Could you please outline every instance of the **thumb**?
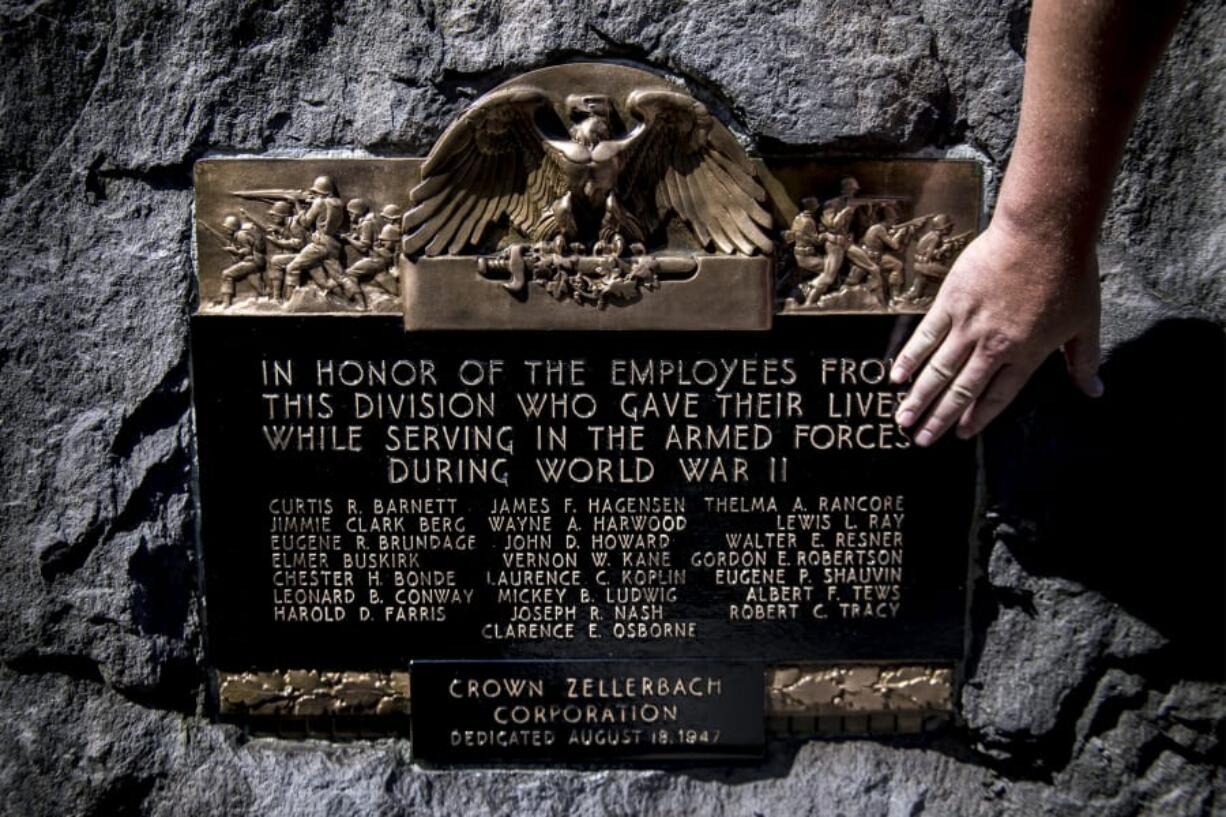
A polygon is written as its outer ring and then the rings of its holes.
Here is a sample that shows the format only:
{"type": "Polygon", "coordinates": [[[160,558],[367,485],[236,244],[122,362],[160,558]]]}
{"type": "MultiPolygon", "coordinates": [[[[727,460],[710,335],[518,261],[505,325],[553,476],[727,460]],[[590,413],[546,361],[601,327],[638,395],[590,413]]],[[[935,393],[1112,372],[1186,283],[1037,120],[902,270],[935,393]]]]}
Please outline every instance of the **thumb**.
{"type": "Polygon", "coordinates": [[[1104,386],[1098,375],[1100,359],[1100,349],[1099,340],[1096,333],[1078,335],[1065,344],[1064,351],[1067,368],[1070,376],[1079,389],[1089,396],[1096,398],[1103,394],[1104,386]]]}

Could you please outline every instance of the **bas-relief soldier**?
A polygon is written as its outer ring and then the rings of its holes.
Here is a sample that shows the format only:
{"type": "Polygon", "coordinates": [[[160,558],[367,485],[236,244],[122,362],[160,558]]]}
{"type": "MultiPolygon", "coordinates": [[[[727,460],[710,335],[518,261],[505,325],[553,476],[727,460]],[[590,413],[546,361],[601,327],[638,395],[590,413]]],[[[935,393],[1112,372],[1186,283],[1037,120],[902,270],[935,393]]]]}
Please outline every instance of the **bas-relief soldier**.
{"type": "Polygon", "coordinates": [[[387,204],[381,210],[379,214],[380,226],[394,225],[399,228],[400,222],[403,216],[403,210],[395,204],[387,204]]]}
{"type": "Polygon", "coordinates": [[[345,220],[344,202],[337,196],[335,184],[330,176],[319,176],[306,194],[309,206],[301,218],[304,225],[314,228],[308,243],[286,267],[286,283],[291,291],[300,285],[303,272],[308,272],[313,280],[327,295],[340,287],[339,281],[343,273],[341,266],[342,245],[340,236],[345,220]]]}
{"type": "Polygon", "coordinates": [[[939,214],[932,218],[931,229],[920,238],[915,248],[914,269],[917,274],[911,286],[901,299],[914,303],[934,294],[944,279],[957,256],[973,235],[973,230],[951,237],[954,222],[946,214],[939,214]]]}
{"type": "MultiPolygon", "coordinates": [[[[286,267],[292,261],[307,242],[308,235],[291,201],[281,200],[274,203],[267,213],[268,223],[261,223],[252,216],[246,216],[261,227],[266,244],[270,250],[267,258],[267,286],[270,294],[275,301],[283,300],[283,288],[286,267]],[[282,250],[282,252],[272,252],[271,250],[282,250]]],[[[240,213],[246,215],[246,211],[240,209],[240,213]]]]}
{"type": "Polygon", "coordinates": [[[801,199],[801,209],[783,239],[791,244],[797,268],[814,273],[812,277],[799,283],[797,299],[788,298],[789,308],[841,309],[855,311],[885,311],[903,304],[917,305],[937,287],[953,261],[972,236],[973,231],[949,238],[954,223],[947,214],[927,214],[899,223],[901,198],[889,196],[858,196],[861,188],[855,178],[843,178],[840,195],[825,202],[819,222],[815,224],[812,215],[815,206],[812,198],[801,199]],[[917,232],[931,223],[935,227],[917,249],[914,284],[908,289],[907,251],[917,232]],[[867,215],[867,224],[857,242],[855,224],[859,213],[867,215]],[[847,273],[840,285],[839,277],[846,267],[847,273]]]}
{"type": "Polygon", "coordinates": [[[342,289],[349,298],[359,303],[363,308],[367,308],[367,299],[362,287],[363,283],[372,282],[390,295],[399,296],[399,282],[396,270],[396,259],[402,234],[396,225],[388,224],[383,226],[366,257],[358,261],[345,270],[340,282],[342,289]]]}
{"type": "Polygon", "coordinates": [[[222,305],[227,307],[232,304],[236,291],[237,282],[254,276],[250,282],[259,295],[266,294],[262,277],[266,264],[264,237],[258,226],[250,221],[242,221],[236,216],[227,216],[222,223],[222,232],[228,241],[224,249],[235,258],[235,263],[222,271],[219,292],[222,305]]]}
{"type": "Polygon", "coordinates": [[[362,255],[367,255],[372,251],[378,238],[381,225],[379,219],[370,209],[366,202],[360,198],[354,198],[347,203],[346,210],[350,227],[350,231],[342,236],[342,240],[362,255]]]}
{"type": "Polygon", "coordinates": [[[820,205],[818,199],[811,197],[804,197],[800,203],[801,209],[792,221],[790,229],[783,233],[784,240],[792,245],[793,255],[797,267],[804,273],[818,275],[824,264],[824,257],[820,254],[821,232],[818,227],[817,214],[820,205]]]}
{"type": "Polygon", "coordinates": [[[892,203],[887,202],[876,206],[877,217],[865,232],[858,247],[859,252],[848,256],[855,268],[848,278],[848,284],[856,284],[867,274],[869,288],[886,302],[895,299],[901,294],[905,281],[905,264],[902,256],[915,231],[925,219],[916,219],[903,225],[898,225],[898,207],[892,203]]]}
{"type": "Polygon", "coordinates": [[[820,220],[820,240],[824,247],[824,260],[821,274],[811,283],[806,299],[806,304],[815,303],[836,281],[849,249],[853,246],[852,222],[861,204],[853,200],[861,188],[855,178],[844,178],[841,183],[841,195],[824,204],[820,220]]]}
{"type": "MultiPolygon", "coordinates": [[[[399,292],[395,269],[396,252],[387,258],[386,228],[399,235],[398,223],[404,212],[396,205],[390,203],[377,212],[363,198],[353,198],[346,204],[337,196],[335,183],[330,176],[319,176],[309,190],[280,189],[239,190],[232,193],[242,198],[272,202],[266,225],[240,207],[239,213],[259,227],[270,249],[281,250],[267,258],[267,275],[273,299],[281,303],[302,285],[302,273],[306,270],[325,294],[345,292],[351,301],[358,300],[365,306],[365,298],[360,289],[351,288],[354,276],[347,276],[344,269],[345,247],[363,256],[351,269],[359,280],[374,280],[392,296],[399,292]],[[385,240],[380,243],[381,227],[385,240]]],[[[225,237],[208,227],[224,241],[225,237]]]]}

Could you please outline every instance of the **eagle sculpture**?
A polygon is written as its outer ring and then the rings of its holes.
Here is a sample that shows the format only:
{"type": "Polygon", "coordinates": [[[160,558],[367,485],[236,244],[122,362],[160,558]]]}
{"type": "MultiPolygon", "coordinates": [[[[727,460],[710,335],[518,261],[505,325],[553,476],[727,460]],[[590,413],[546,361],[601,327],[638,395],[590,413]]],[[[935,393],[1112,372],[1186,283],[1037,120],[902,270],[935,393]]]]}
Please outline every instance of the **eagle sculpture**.
{"type": "Polygon", "coordinates": [[[496,90],[478,100],[446,129],[421,167],[421,182],[410,192],[411,208],[403,217],[405,255],[455,255],[478,248],[492,225],[506,223],[532,242],[594,242],[645,243],[672,214],[680,217],[702,248],[733,254],[769,253],[773,243],[766,233],[773,221],[762,204],[767,198],[756,171],[731,133],[698,101],[681,92],[659,87],[634,87],[620,96],[620,106],[610,96],[592,93],[559,95],[528,84],[496,90]]]}

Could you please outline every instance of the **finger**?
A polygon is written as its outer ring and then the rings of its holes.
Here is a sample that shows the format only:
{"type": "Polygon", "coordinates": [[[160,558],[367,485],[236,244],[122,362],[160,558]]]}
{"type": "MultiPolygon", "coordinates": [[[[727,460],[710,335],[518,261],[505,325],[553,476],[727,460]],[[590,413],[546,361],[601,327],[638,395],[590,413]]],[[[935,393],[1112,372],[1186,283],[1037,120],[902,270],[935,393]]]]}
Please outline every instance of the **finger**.
{"type": "Polygon", "coordinates": [[[951,383],[940,395],[920,430],[915,437],[915,443],[922,448],[930,445],[938,439],[967,411],[986,388],[1001,365],[999,360],[981,350],[977,350],[951,383]]]}
{"type": "Polygon", "coordinates": [[[973,350],[973,345],[964,340],[948,337],[920,371],[913,386],[901,405],[895,419],[902,428],[910,427],[938,396],[953,383],[955,377],[973,350]]]}
{"type": "Polygon", "coordinates": [[[960,438],[965,438],[964,429],[967,428],[975,409],[976,403],[972,402],[963,412],[959,419],[956,434],[960,438]]]}
{"type": "Polygon", "coordinates": [[[889,377],[893,383],[900,383],[909,379],[944,339],[952,327],[952,317],[945,311],[930,310],[926,315],[896,358],[889,377]]]}
{"type": "Polygon", "coordinates": [[[1004,366],[998,370],[988,387],[974,403],[967,409],[958,426],[957,435],[964,439],[971,437],[983,430],[1013,400],[1032,374],[1038,364],[1022,365],[1015,364],[1004,366]]]}
{"type": "Polygon", "coordinates": [[[1096,398],[1101,396],[1104,390],[1103,384],[1098,374],[1101,353],[1097,331],[1077,336],[1064,345],[1064,352],[1067,369],[1074,382],[1086,395],[1096,398]]]}

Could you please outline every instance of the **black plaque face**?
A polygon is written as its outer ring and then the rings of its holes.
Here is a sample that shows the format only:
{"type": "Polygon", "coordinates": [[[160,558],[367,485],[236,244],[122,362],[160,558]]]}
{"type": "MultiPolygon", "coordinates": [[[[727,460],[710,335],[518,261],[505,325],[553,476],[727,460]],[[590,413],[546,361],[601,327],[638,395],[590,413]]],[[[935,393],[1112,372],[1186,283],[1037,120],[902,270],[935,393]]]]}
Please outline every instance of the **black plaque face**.
{"type": "Polygon", "coordinates": [[[968,533],[974,498],[973,445],[948,438],[931,449],[915,448],[892,420],[900,391],[888,383],[889,356],[913,326],[911,318],[861,315],[779,319],[768,333],[405,333],[396,318],[195,317],[193,363],[210,644],[214,665],[225,671],[296,667],[330,670],[401,670],[415,659],[586,658],[748,658],[772,663],[957,659],[962,649],[968,533]]]}
{"type": "Polygon", "coordinates": [[[693,759],[753,759],[761,756],[764,745],[764,667],[759,663],[734,661],[514,660],[510,661],[414,661],[412,666],[414,705],[412,740],[414,760],[430,763],[548,762],[647,761],[685,757],[693,759]]]}

